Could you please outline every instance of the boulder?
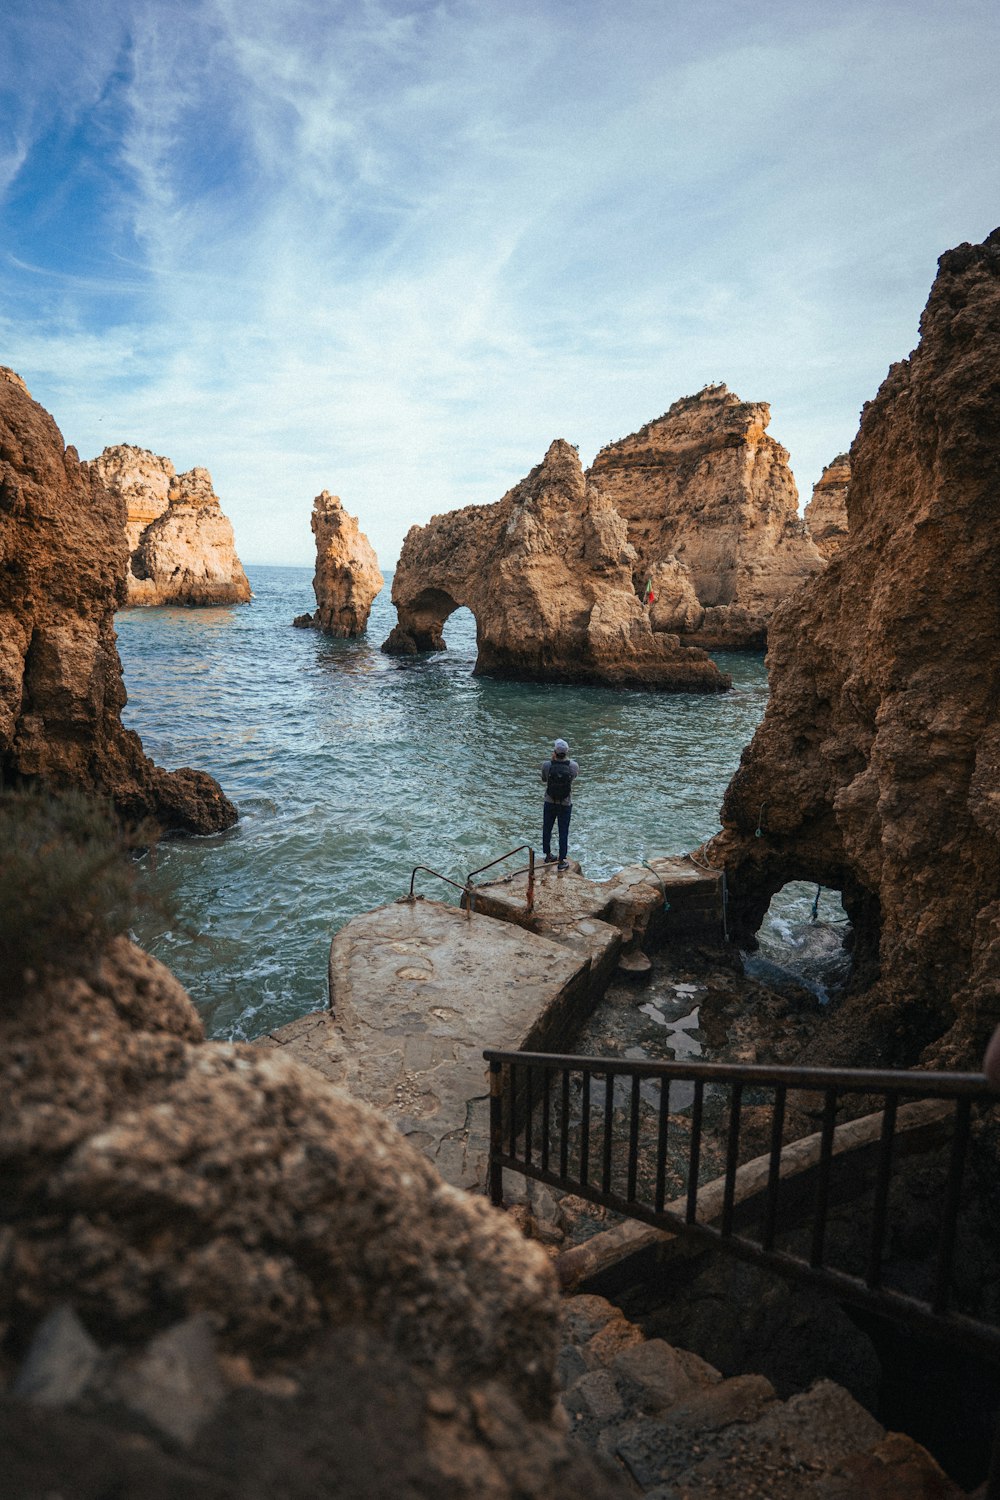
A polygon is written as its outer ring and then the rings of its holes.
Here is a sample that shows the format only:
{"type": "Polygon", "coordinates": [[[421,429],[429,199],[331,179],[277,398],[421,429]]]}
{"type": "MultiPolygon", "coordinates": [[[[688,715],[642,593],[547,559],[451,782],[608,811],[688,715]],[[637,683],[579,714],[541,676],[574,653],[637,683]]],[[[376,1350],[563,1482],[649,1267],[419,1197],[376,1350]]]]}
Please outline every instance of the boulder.
{"type": "Polygon", "coordinates": [[[124,504],[64,442],[51,416],[32,400],[22,380],[8,374],[0,378],[0,684],[0,784],[24,779],[108,795],[128,819],[154,818],[167,828],[206,833],[230,826],[238,814],[211,776],[188,769],[167,773],[145,757],[138,735],[124,728],[120,717],[126,698],[113,624],[114,611],[123,602],[126,559],[124,504]]]}
{"type": "Polygon", "coordinates": [[[311,525],[316,540],[317,556],[313,587],[318,607],[314,615],[305,614],[292,621],[298,627],[313,627],[333,637],[350,638],[362,635],[366,628],[373,601],[385,584],[374,549],[359,528],[357,520],[346,512],[339,498],[325,490],[314,499],[311,525]]]}
{"type": "Polygon", "coordinates": [[[523,680],[592,683],[682,691],[719,691],[731,684],[704,652],[683,647],[675,634],[654,632],[633,584],[636,555],[628,540],[626,523],[602,489],[584,476],[576,449],[559,439],[524,480],[493,505],[468,507],[436,518],[408,532],[393,582],[392,596],[399,620],[382,649],[393,655],[443,649],[442,624],[457,607],[467,606],[477,618],[478,673],[523,680]]]}
{"type": "Polygon", "coordinates": [[[746,403],[720,383],[675,402],[665,414],[599,452],[586,477],[601,488],[626,523],[629,542],[635,550],[634,578],[641,593],[650,581],[655,598],[650,614],[654,630],[668,630],[706,649],[764,649],[769,619],[779,603],[825,564],[797,514],[798,497],[786,450],[765,432],[771,417],[767,402],[746,403]]]}
{"type": "Polygon", "coordinates": [[[963,245],[942,256],[913,354],[891,368],[875,399],[866,405],[850,457],[849,534],[825,573],[785,603],[772,622],[768,661],[771,691],[764,719],[724,797],[721,833],[710,844],[710,860],[728,871],[730,925],[742,945],[751,944],[773,893],[791,879],[811,880],[839,890],[854,927],[855,992],[821,1032],[825,1063],[908,1064],[946,1033],[926,1057],[948,1066],[977,1066],[986,1040],[1000,1016],[1000,261],[1000,229],[980,245],[963,245]]]}
{"type": "Polygon", "coordinates": [[[114,1456],[129,1425],[141,1417],[145,1460],[154,1473],[177,1444],[192,1444],[189,1461],[219,1478],[271,1474],[274,1487],[224,1492],[365,1496],[363,1476],[342,1487],[312,1465],[317,1443],[343,1448],[358,1417],[348,1393],[355,1384],[381,1422],[381,1440],[402,1472],[398,1488],[379,1486],[378,1493],[528,1496],[615,1493],[589,1459],[574,1456],[554,1415],[560,1301],[548,1258],[485,1200],[451,1189],[385,1118],[275,1051],[204,1041],[195,1008],[167,969],[124,939],[116,939],[91,972],[38,985],[0,1008],[0,1081],[6,1102],[0,1126],[0,1361],[8,1371],[28,1352],[16,1384],[21,1406],[0,1405],[6,1460],[37,1478],[51,1464],[65,1469],[83,1444],[114,1456]],[[413,1491],[402,1480],[414,1461],[437,1472],[437,1482],[413,1491]],[[40,1428],[34,1400],[70,1410],[40,1428]]]}
{"type": "Polygon", "coordinates": [[[250,586],[236,553],[232,525],[223,513],[207,470],[198,467],[178,476],[170,460],[140,448],[124,444],[106,448],[90,465],[106,485],[125,502],[128,549],[126,605],[215,605],[249,602],[251,595],[250,586]]]}
{"type": "Polygon", "coordinates": [[[811,499],[805,509],[804,517],[809,534],[816,546],[828,562],[847,536],[847,493],[851,475],[849,454],[843,453],[836,457],[828,464],[814,487],[811,499]]]}

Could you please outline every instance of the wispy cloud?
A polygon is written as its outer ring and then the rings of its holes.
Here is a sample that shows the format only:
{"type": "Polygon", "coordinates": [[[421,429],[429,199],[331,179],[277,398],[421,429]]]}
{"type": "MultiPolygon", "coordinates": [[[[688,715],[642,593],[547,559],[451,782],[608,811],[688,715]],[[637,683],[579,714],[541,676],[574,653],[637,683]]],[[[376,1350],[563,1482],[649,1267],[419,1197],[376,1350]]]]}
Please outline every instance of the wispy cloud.
{"type": "Polygon", "coordinates": [[[125,439],[210,468],[249,560],[311,561],[310,500],[323,486],[339,492],[390,564],[408,525],[455,505],[498,498],[560,434],[589,454],[712,378],[771,406],[805,492],[825,461],[853,438],[858,412],[892,361],[909,351],[938,252],[989,231],[996,200],[996,14],[977,0],[884,7],[875,0],[852,0],[815,21],[792,0],[761,15],[732,0],[683,9],[642,0],[622,4],[397,0],[329,1],[125,0],[86,8],[71,1],[20,18],[26,56],[36,26],[46,27],[50,61],[8,81],[16,127],[0,158],[7,258],[0,266],[0,361],[18,367],[85,455],[125,439]],[[53,202],[82,154],[89,174],[40,236],[39,205],[53,202]],[[69,17],[97,37],[73,57],[69,17]]]}

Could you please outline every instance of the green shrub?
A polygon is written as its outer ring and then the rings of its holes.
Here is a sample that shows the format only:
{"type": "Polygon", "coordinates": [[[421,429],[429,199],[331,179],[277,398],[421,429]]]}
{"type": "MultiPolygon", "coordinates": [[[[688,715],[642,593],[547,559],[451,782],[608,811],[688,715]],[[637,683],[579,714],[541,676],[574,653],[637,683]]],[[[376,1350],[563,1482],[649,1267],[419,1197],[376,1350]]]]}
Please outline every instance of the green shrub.
{"type": "Polygon", "coordinates": [[[111,938],[129,929],[140,901],[139,871],[131,852],[149,837],[124,833],[110,804],[74,791],[55,793],[20,789],[0,791],[0,995],[15,995],[49,973],[78,971],[97,955],[111,938]]]}

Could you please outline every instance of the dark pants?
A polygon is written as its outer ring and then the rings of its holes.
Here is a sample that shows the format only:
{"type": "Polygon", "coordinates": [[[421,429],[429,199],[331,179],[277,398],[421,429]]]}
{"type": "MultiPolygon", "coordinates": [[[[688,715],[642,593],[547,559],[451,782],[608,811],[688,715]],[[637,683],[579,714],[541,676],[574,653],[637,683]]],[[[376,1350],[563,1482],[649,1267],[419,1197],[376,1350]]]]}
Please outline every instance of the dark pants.
{"type": "Polygon", "coordinates": [[[564,861],[567,857],[568,833],[572,808],[572,804],[556,804],[545,801],[543,805],[543,830],[542,837],[543,855],[549,855],[553,825],[558,821],[559,859],[564,861]]]}

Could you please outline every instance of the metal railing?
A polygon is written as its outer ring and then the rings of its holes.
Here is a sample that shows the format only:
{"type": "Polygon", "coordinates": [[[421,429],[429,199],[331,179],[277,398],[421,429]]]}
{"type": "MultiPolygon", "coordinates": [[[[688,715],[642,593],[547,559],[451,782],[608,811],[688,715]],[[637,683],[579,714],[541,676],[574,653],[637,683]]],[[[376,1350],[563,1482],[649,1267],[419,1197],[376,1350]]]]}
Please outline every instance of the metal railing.
{"type": "MultiPolygon", "coordinates": [[[[415,891],[416,875],[421,872],[431,875],[467,895],[468,885],[463,885],[440,872],[428,866],[419,865],[412,868],[410,884],[407,901],[412,903],[417,899],[415,891]]],[[[467,917],[471,917],[471,910],[467,909],[466,913],[467,917]]]]}
{"type": "Polygon", "coordinates": [[[534,908],[535,874],[535,852],[532,846],[523,844],[491,861],[486,865],[469,873],[466,877],[466,890],[468,894],[470,908],[474,907],[475,889],[472,885],[473,878],[526,850],[528,854],[528,865],[523,869],[511,872],[507,878],[511,879],[520,874],[527,873],[528,877],[526,896],[526,911],[530,914],[534,908]]]}
{"type": "Polygon", "coordinates": [[[663,1230],[699,1239],[740,1258],[826,1289],[841,1300],[1000,1362],[1000,1326],[954,1308],[955,1251],[973,1111],[1000,1103],[982,1075],[633,1061],[489,1050],[491,1131],[489,1189],[493,1204],[502,1205],[504,1170],[530,1177],[663,1230]],[[892,1188],[908,1135],[917,1125],[945,1145],[947,1161],[939,1204],[939,1229],[918,1293],[886,1285],[886,1246],[892,1188]],[[832,1206],[870,1196],[867,1234],[852,1234],[848,1268],[832,1264],[827,1249],[832,1206]],[[741,1116],[753,1104],[755,1131],[768,1145],[754,1160],[741,1164],[741,1116]],[[783,1139],[791,1105],[818,1119],[819,1131],[793,1143],[783,1139]],[[714,1196],[704,1190],[716,1155],[718,1168],[714,1196]],[[852,1119],[839,1127],[837,1119],[849,1095],[852,1119]],[[915,1101],[940,1101],[938,1106],[914,1110],[915,1101]],[[668,1202],[669,1184],[680,1186],[668,1202]]]}
{"type": "Polygon", "coordinates": [[[534,906],[535,878],[535,851],[530,845],[524,844],[498,857],[482,867],[469,873],[462,884],[430,866],[419,865],[412,868],[407,902],[416,901],[415,883],[417,874],[422,872],[431,875],[461,892],[467,916],[471,918],[475,908],[476,887],[472,884],[474,877],[526,850],[529,856],[528,865],[522,869],[512,872],[508,879],[527,872],[526,910],[528,914],[532,913],[534,906]]]}

